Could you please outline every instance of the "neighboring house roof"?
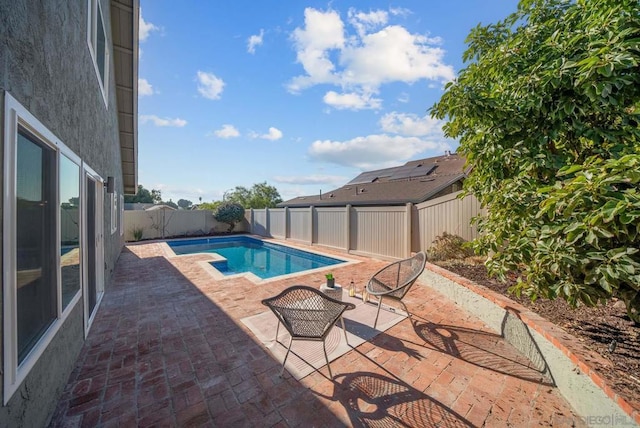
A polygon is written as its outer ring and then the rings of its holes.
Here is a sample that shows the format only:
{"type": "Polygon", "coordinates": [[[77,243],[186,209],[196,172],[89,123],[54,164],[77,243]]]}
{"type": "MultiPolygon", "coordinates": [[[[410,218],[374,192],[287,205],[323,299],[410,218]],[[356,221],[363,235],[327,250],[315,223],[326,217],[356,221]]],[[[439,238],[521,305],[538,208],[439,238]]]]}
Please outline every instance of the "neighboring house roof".
{"type": "Polygon", "coordinates": [[[175,210],[177,209],[168,205],[161,204],[157,204],[145,209],[145,211],[167,210],[175,210]]]}
{"type": "Polygon", "coordinates": [[[463,180],[466,176],[469,168],[465,169],[465,159],[455,154],[410,161],[402,166],[364,172],[359,175],[340,188],[321,194],[295,198],[278,204],[279,207],[332,206],[357,205],[396,205],[408,203],[421,203],[431,198],[454,183],[463,180]]]}
{"type": "Polygon", "coordinates": [[[139,0],[111,0],[111,23],[113,46],[113,57],[115,74],[122,168],[124,194],[135,194],[137,190],[137,171],[138,149],[137,127],[138,105],[138,37],[139,15],[139,0]]]}

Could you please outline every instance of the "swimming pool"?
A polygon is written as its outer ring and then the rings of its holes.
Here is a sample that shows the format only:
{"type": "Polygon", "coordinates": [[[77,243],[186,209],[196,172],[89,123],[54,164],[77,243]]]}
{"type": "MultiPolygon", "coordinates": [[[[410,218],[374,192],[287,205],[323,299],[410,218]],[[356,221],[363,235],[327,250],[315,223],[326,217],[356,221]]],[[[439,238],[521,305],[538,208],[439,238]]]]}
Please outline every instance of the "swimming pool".
{"type": "Polygon", "coordinates": [[[230,237],[172,241],[167,243],[177,255],[200,253],[215,253],[222,256],[224,260],[209,262],[212,266],[225,275],[232,275],[250,272],[262,279],[267,279],[279,276],[345,263],[346,261],[268,242],[246,236],[230,237]]]}

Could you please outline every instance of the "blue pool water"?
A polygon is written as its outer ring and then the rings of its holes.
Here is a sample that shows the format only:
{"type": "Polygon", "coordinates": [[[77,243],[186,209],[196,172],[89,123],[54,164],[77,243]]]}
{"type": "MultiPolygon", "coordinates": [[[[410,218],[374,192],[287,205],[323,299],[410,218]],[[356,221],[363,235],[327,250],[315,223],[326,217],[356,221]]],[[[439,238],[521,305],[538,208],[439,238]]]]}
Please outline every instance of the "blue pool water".
{"type": "Polygon", "coordinates": [[[238,237],[214,238],[191,240],[183,240],[168,242],[168,244],[176,254],[206,253],[207,252],[216,253],[226,258],[226,260],[210,262],[215,268],[225,275],[229,275],[250,272],[263,279],[324,267],[341,263],[345,261],[337,259],[279,245],[244,236],[238,237]]]}

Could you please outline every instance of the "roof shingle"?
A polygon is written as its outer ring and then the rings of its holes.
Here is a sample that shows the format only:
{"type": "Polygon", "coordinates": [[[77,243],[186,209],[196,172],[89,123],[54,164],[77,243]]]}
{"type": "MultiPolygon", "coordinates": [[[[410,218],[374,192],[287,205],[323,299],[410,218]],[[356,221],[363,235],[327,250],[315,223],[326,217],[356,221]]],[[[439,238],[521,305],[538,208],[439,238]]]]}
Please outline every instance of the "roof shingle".
{"type": "Polygon", "coordinates": [[[415,204],[423,202],[433,197],[448,186],[458,181],[464,180],[468,171],[465,167],[465,159],[455,154],[410,161],[398,167],[363,172],[343,186],[339,188],[323,194],[299,197],[278,204],[279,207],[336,206],[353,205],[398,205],[410,202],[415,204]]]}

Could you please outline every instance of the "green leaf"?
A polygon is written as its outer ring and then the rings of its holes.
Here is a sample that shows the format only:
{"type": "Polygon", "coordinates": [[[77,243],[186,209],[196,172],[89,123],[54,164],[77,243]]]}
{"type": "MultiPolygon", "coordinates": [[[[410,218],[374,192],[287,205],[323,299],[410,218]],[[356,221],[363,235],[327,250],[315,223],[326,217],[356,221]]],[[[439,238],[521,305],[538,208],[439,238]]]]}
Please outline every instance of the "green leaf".
{"type": "Polygon", "coordinates": [[[468,62],[431,111],[435,118],[448,121],[442,129],[460,142],[459,153],[465,156],[471,168],[464,187],[474,194],[488,212],[481,224],[477,247],[492,251],[492,265],[496,273],[515,266],[522,271],[522,283],[517,288],[530,296],[564,297],[570,304],[594,304],[614,294],[624,300],[629,312],[640,321],[640,255],[637,250],[640,239],[640,86],[640,11],[637,1],[626,0],[614,2],[551,0],[547,1],[523,0],[516,11],[496,24],[475,26],[467,40],[469,44],[464,56],[468,62]]]}

